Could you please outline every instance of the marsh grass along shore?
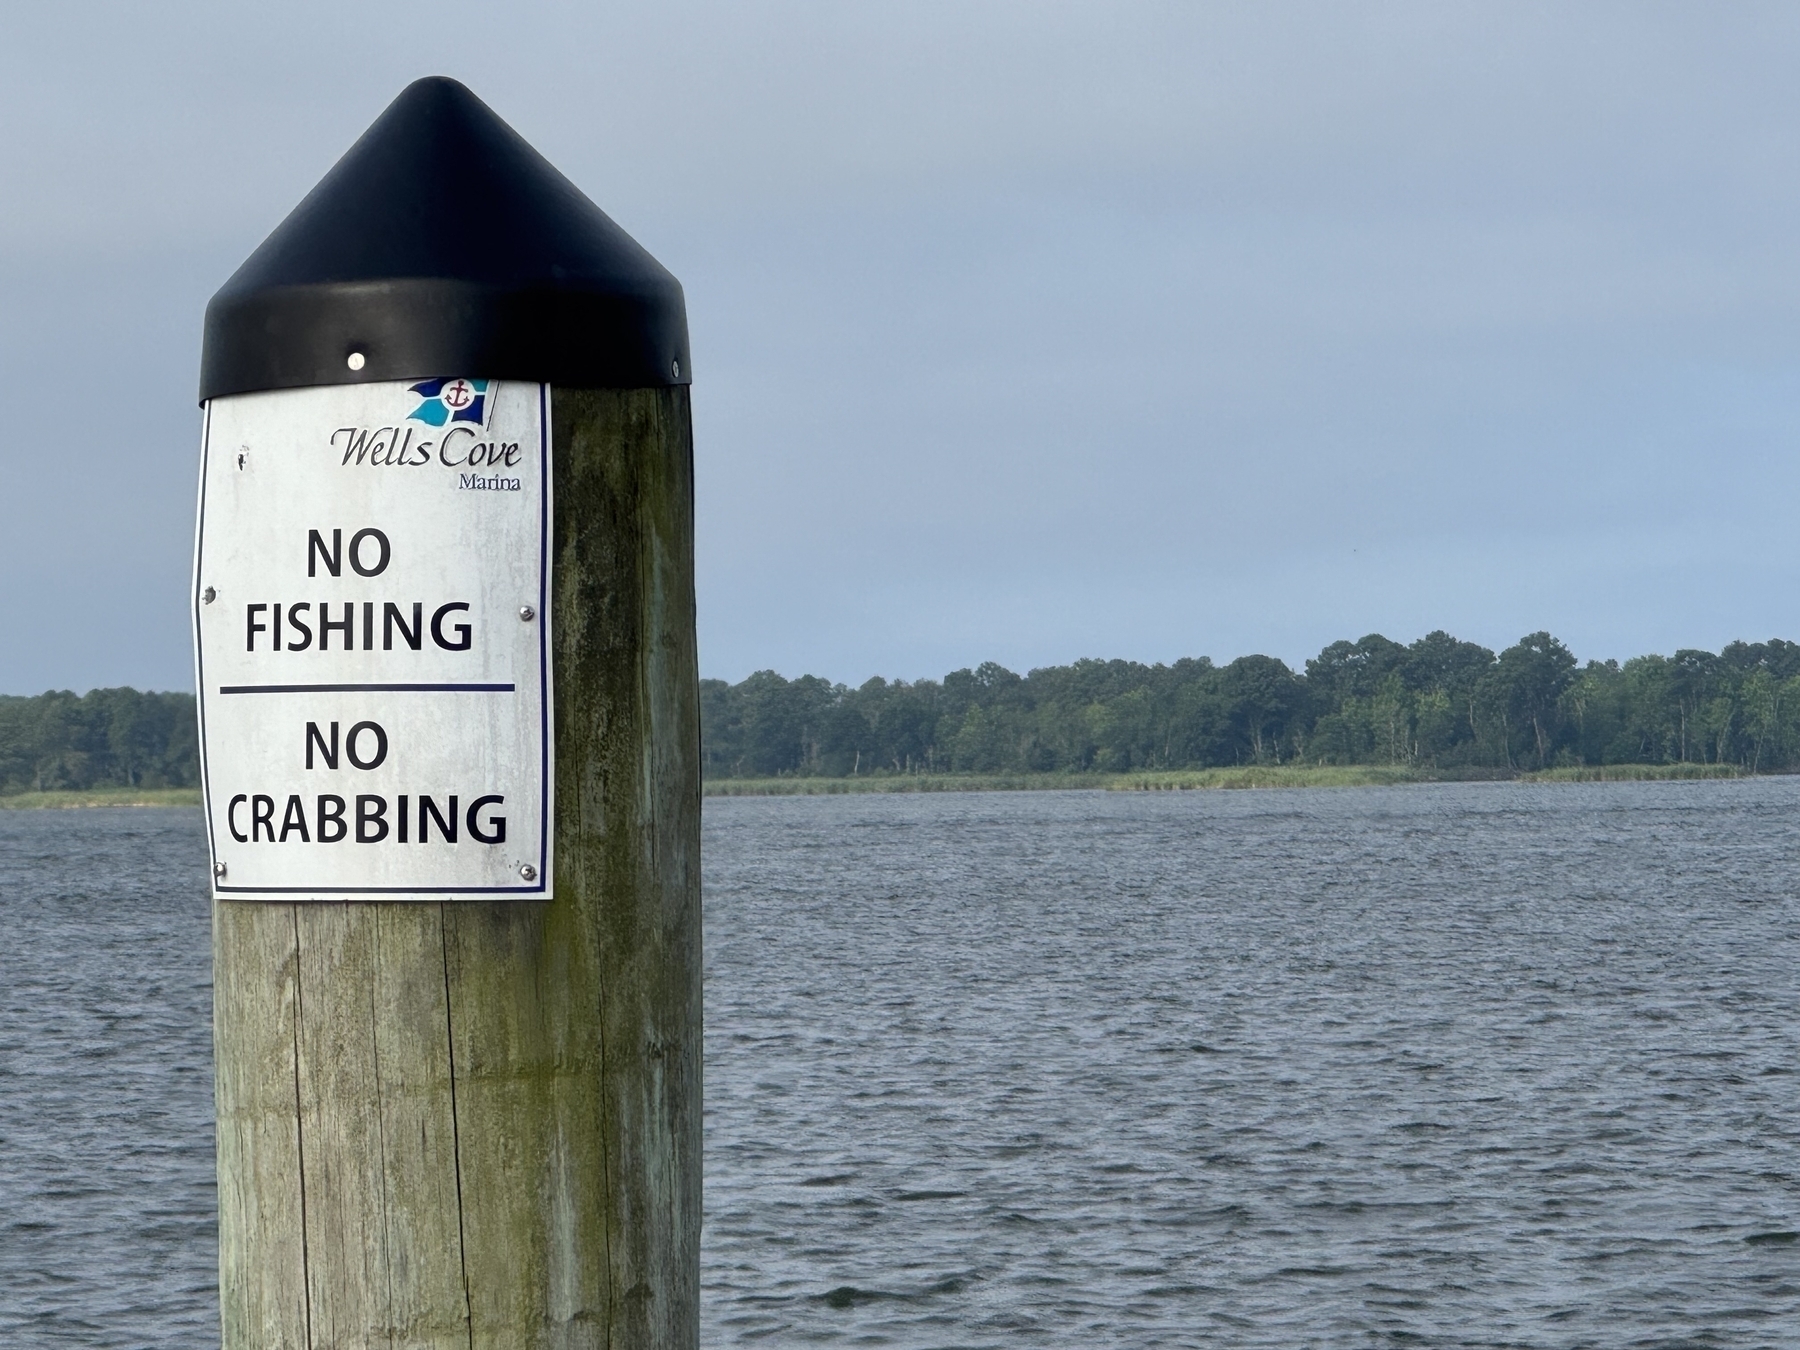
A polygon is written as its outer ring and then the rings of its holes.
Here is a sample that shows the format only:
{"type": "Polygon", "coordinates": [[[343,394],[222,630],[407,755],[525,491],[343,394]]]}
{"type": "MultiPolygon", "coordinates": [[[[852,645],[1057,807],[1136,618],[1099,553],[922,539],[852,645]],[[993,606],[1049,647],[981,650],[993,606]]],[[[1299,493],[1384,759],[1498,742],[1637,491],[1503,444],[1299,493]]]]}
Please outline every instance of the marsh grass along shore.
{"type": "Polygon", "coordinates": [[[1513,774],[1449,774],[1391,766],[1262,766],[1124,773],[875,775],[855,777],[775,777],[708,780],[703,789],[708,796],[834,795],[856,793],[1059,790],[1162,791],[1381,786],[1466,781],[1472,778],[1525,783],[1730,779],[1744,776],[1734,765],[1665,764],[1659,765],[1630,764],[1558,768],[1513,774]]]}
{"type": "Polygon", "coordinates": [[[0,810],[97,808],[102,807],[188,807],[201,805],[201,797],[198,788],[104,788],[88,790],[27,792],[0,795],[0,810]]]}
{"type": "MultiPolygon", "coordinates": [[[[963,774],[720,779],[703,785],[707,796],[776,796],[887,793],[1076,790],[1141,791],[1225,790],[1381,786],[1468,780],[1463,776],[1449,776],[1387,766],[1251,766],[1235,768],[1114,774],[1055,774],[985,775],[963,774]]],[[[109,807],[195,807],[201,804],[199,789],[118,789],[0,794],[0,810],[104,808],[109,807]]],[[[1743,778],[1734,765],[1620,765],[1553,769],[1510,776],[1506,782],[1604,782],[1743,778]]]]}

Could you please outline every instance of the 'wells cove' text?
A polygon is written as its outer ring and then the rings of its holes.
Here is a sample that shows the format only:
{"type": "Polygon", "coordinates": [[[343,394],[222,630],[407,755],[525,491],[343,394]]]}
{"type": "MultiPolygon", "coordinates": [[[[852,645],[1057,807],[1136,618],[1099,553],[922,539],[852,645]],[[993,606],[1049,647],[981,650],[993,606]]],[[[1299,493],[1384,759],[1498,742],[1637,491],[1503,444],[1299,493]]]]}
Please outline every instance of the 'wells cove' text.
{"type": "MultiPolygon", "coordinates": [[[[518,465],[523,455],[519,442],[481,441],[473,429],[453,426],[437,441],[416,437],[413,427],[343,428],[334,432],[329,439],[333,450],[341,449],[341,466],[396,467],[422,467],[434,462],[451,469],[511,468],[518,465]]],[[[462,487],[472,486],[465,474],[462,487]]]]}

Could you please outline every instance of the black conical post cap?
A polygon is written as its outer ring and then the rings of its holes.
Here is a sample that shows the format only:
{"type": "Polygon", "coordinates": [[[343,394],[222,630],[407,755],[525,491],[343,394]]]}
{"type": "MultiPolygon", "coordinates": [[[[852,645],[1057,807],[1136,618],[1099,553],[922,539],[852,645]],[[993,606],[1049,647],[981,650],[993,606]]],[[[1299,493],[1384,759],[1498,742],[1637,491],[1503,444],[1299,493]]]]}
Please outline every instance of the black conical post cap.
{"type": "Polygon", "coordinates": [[[676,279],[460,82],[433,76],[411,83],[210,301],[205,319],[200,398],[273,389],[458,375],[542,381],[571,387],[636,388],[688,383],[690,378],[685,304],[676,279]]]}

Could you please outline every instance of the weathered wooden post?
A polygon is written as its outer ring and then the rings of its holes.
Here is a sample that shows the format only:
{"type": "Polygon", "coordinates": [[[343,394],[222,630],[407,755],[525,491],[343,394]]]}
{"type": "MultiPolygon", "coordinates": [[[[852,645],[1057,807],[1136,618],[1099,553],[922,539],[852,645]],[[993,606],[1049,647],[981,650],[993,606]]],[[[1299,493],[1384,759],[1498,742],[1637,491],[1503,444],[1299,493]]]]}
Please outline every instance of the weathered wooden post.
{"type": "Polygon", "coordinates": [[[214,873],[215,1026],[223,1341],[228,1350],[286,1347],[689,1347],[696,1346],[701,1179],[701,975],[697,681],[692,574],[692,473],[685,307],[677,281],[459,83],[430,78],[411,85],[217,294],[207,312],[200,392],[206,412],[193,596],[206,800],[214,873]]]}

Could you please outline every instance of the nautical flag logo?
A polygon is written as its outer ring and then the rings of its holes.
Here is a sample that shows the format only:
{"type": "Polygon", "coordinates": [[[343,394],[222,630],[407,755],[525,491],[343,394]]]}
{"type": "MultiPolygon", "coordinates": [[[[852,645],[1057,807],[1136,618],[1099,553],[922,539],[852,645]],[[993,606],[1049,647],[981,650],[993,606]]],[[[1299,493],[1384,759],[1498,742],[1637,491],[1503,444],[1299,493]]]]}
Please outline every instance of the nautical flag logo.
{"type": "Polygon", "coordinates": [[[420,406],[409,414],[409,420],[418,420],[433,427],[443,426],[447,423],[464,422],[485,426],[490,381],[461,378],[439,378],[411,385],[410,390],[422,398],[420,406]]]}

